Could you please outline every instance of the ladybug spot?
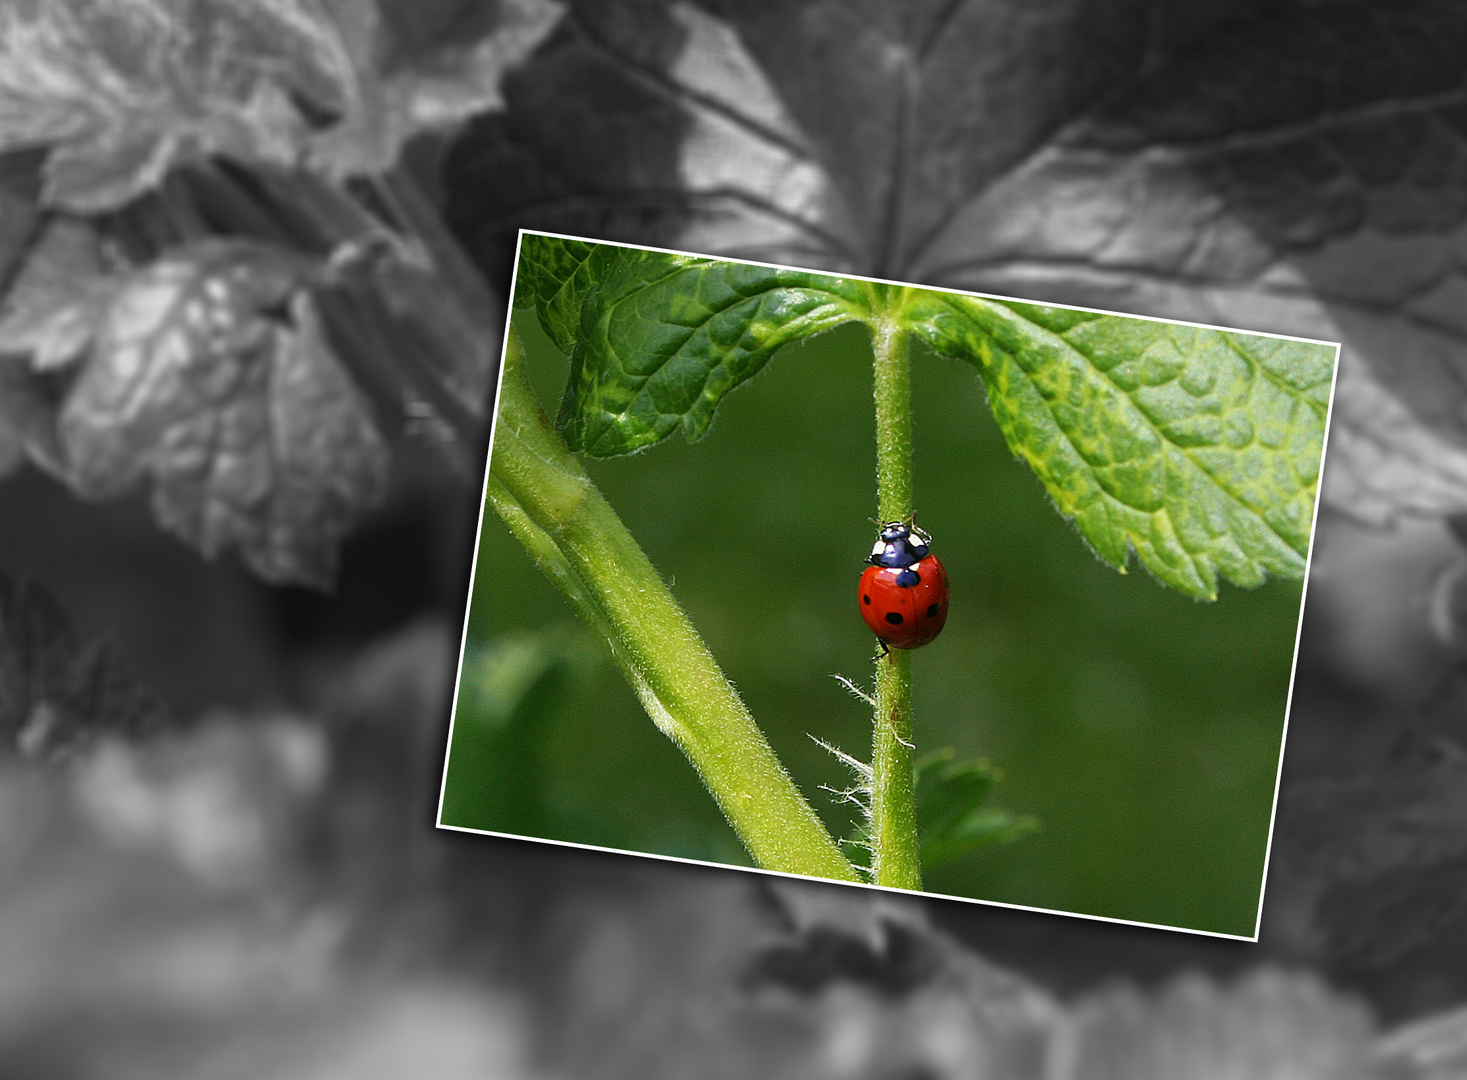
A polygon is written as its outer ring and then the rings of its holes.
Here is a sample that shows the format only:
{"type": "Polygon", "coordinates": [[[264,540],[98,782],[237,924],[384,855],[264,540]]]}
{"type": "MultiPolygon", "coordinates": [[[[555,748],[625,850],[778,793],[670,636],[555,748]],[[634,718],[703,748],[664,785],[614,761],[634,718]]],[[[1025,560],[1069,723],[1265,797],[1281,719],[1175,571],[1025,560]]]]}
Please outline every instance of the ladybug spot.
{"type": "Polygon", "coordinates": [[[940,604],[936,603],[932,603],[928,608],[926,614],[928,618],[935,618],[940,609],[940,604]]]}
{"type": "Polygon", "coordinates": [[[865,604],[869,606],[872,602],[869,595],[863,595],[862,599],[865,604]]]}
{"type": "Polygon", "coordinates": [[[888,612],[885,616],[885,620],[892,625],[898,625],[904,622],[903,616],[897,612],[888,612]]]}

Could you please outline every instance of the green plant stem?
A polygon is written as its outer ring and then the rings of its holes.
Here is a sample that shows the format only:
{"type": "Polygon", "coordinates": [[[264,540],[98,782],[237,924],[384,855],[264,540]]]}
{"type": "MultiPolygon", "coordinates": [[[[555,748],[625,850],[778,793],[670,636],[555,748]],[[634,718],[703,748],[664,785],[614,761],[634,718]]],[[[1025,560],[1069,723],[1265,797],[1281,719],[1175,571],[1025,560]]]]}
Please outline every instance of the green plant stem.
{"type": "Polygon", "coordinates": [[[682,749],[758,864],[767,869],[849,881],[861,880],[776,758],[763,735],[652,564],[545,417],[523,373],[520,343],[511,325],[502,381],[487,496],[494,509],[589,625],[611,645],[612,653],[654,723],[682,749]]]}
{"type": "MultiPolygon", "coordinates": [[[[916,824],[913,761],[910,652],[894,649],[877,661],[873,743],[871,808],[872,879],[877,884],[912,890],[921,890],[920,855],[916,824]]],[[[885,318],[873,325],[879,516],[883,522],[906,519],[912,512],[911,407],[908,337],[904,328],[894,318],[885,318]]]]}

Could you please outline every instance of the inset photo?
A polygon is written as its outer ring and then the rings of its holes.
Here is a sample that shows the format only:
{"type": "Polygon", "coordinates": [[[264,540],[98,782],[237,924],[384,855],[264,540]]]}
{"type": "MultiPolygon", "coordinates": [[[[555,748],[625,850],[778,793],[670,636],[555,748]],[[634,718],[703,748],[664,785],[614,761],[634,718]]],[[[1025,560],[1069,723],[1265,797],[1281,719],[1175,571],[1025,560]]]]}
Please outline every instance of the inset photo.
{"type": "Polygon", "coordinates": [[[1257,931],[1338,349],[1326,343],[545,234],[521,233],[439,814],[440,826],[1250,939],[1257,931]]]}

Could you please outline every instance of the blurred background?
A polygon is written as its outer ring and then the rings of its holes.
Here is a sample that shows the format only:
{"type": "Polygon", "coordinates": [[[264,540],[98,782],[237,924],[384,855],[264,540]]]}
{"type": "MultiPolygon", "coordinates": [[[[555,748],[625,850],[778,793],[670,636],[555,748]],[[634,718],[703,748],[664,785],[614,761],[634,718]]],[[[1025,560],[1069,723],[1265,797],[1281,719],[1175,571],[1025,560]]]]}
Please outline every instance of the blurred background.
{"type": "MultiPolygon", "coordinates": [[[[110,230],[118,204],[171,202],[170,178],[218,166],[378,205],[350,180],[400,150],[437,215],[489,285],[479,318],[495,320],[521,226],[1345,342],[1259,945],[944,901],[919,901],[432,829],[480,492],[425,451],[399,448],[382,502],[354,520],[331,593],[260,582],[229,554],[211,562],[158,528],[144,494],[85,503],[36,465],[37,427],[65,380],[28,366],[22,336],[0,340],[0,734],[0,1074],[37,1077],[606,1077],[1461,1076],[1467,948],[1459,515],[1466,509],[1460,244],[1467,188],[1460,105],[1467,12],[1441,1],[1263,0],[930,3],[494,2],[251,4],[146,0],[122,8],[17,0],[0,6],[0,244],[6,289],[36,213],[110,230]],[[167,97],[199,70],[227,75],[225,122],[199,127],[204,92],[169,113],[167,97]],[[182,41],[224,49],[226,65],[150,64],[182,41]],[[293,107],[310,128],[304,146],[260,137],[293,107]],[[364,73],[359,83],[320,76],[345,55],[364,73]]],[[[967,372],[921,362],[917,409],[920,505],[959,587],[945,637],[918,656],[932,736],[1005,769],[995,802],[1042,818],[1045,830],[961,868],[983,892],[1058,897],[1143,918],[1163,906],[1221,923],[1236,918],[1254,877],[1190,887],[1188,832],[1232,820],[1220,860],[1247,846],[1240,805],[1267,783],[1279,682],[1262,665],[1291,634],[1289,590],[1231,591],[1207,609],[1096,564],[997,443],[967,372]],[[1198,819],[1159,819],[1148,792],[1114,780],[1133,753],[1161,796],[1185,786],[1198,819]],[[1237,674],[1218,680],[1197,625],[1218,611],[1247,620],[1215,631],[1237,674]],[[1028,686],[1026,655],[1074,648],[1066,678],[1028,686]],[[1107,881],[1100,852],[1157,877],[1153,888],[1107,881]],[[1049,774],[1080,789],[1067,800],[1036,785],[1049,774]]],[[[865,676],[866,634],[846,616],[870,507],[865,385],[844,382],[837,339],[786,357],[737,395],[700,447],[671,444],[598,473],[718,654],[801,777],[839,776],[804,729],[859,751],[863,710],[825,675],[865,676]],[[796,531],[823,586],[786,583],[757,620],[723,598],[758,578],[739,529],[765,514],[796,531]],[[678,485],[718,479],[720,447],[748,446],[782,468],[751,505],[670,499],[678,485]]],[[[472,666],[487,717],[539,726],[555,757],[514,768],[560,770],[573,737],[587,764],[558,773],[557,802],[515,810],[556,829],[609,831],[733,859],[684,766],[635,715],[575,626],[477,627],[472,666]],[[612,803],[594,758],[614,748],[630,778],[612,803]],[[595,724],[573,701],[598,694],[595,724]]],[[[484,551],[479,580],[530,600],[540,586],[501,552],[484,551]]],[[[441,295],[418,282],[408,309],[441,295]]]]}

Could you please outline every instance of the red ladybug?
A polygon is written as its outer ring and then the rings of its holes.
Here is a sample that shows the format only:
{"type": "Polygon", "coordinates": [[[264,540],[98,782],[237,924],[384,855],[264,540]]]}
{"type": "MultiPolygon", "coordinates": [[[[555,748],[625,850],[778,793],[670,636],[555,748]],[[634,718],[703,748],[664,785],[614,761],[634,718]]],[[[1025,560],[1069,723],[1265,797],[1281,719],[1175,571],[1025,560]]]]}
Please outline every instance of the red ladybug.
{"type": "Polygon", "coordinates": [[[860,579],[858,597],[863,618],[885,648],[913,649],[931,642],[943,628],[948,613],[949,583],[945,570],[936,556],[930,553],[931,536],[914,525],[902,522],[890,522],[881,527],[880,535],[868,560],[872,564],[865,569],[860,579]]]}

